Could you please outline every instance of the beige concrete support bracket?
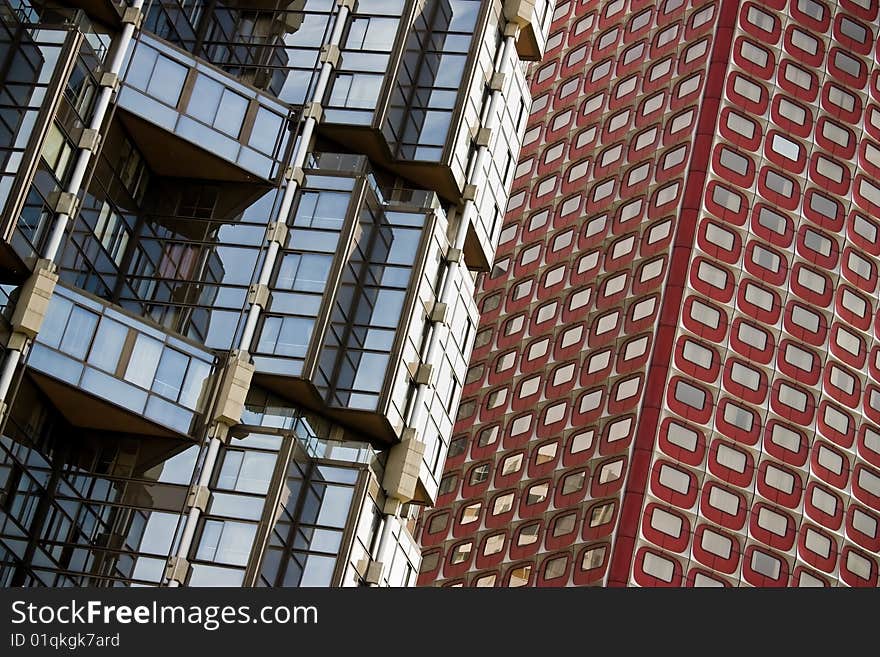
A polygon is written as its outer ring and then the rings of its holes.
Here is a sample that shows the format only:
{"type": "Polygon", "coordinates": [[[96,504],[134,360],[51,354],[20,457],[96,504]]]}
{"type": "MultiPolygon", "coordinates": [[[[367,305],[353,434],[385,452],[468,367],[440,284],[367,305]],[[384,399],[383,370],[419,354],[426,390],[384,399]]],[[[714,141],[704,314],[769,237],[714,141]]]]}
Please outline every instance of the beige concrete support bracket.
{"type": "Polygon", "coordinates": [[[119,85],[119,79],[117,74],[112,72],[104,72],[101,76],[99,80],[99,86],[104,87],[108,87],[115,91],[119,85]]]}
{"type": "Polygon", "coordinates": [[[75,215],[79,204],[79,199],[75,194],[64,191],[51,193],[49,201],[54,211],[59,214],[64,214],[71,217],[75,215]]]}
{"type": "Polygon", "coordinates": [[[101,137],[99,131],[90,128],[86,128],[82,130],[77,143],[77,147],[81,149],[87,150],[93,153],[97,152],[100,142],[101,137]]]}
{"type": "Polygon", "coordinates": [[[197,508],[203,513],[207,512],[207,507],[211,497],[211,490],[206,486],[197,486],[189,489],[187,497],[187,508],[197,508]]]}
{"type": "Polygon", "coordinates": [[[121,18],[123,24],[132,24],[136,30],[141,27],[143,20],[143,14],[140,9],[133,7],[126,7],[121,18]]]}
{"type": "Polygon", "coordinates": [[[235,352],[226,365],[223,372],[218,397],[217,407],[213,417],[214,422],[230,425],[234,425],[239,423],[255,368],[248,360],[247,352],[235,352]]]}
{"type": "Polygon", "coordinates": [[[372,585],[378,585],[381,580],[381,576],[383,568],[383,563],[375,560],[370,560],[363,575],[365,582],[372,585]]]}
{"type": "Polygon", "coordinates": [[[425,444],[417,438],[416,431],[411,428],[406,428],[402,441],[391,448],[389,452],[384,475],[382,485],[388,496],[399,502],[408,502],[416,499],[418,490],[420,468],[425,449],[425,444]]]}
{"type": "Polygon", "coordinates": [[[517,23],[521,25],[529,23],[534,15],[535,9],[535,0],[505,0],[503,6],[503,11],[505,18],[509,21],[517,23]]]}
{"type": "Polygon", "coordinates": [[[302,186],[304,179],[304,173],[302,167],[288,167],[285,171],[285,179],[289,181],[295,181],[298,186],[302,186]]]}
{"type": "Polygon", "coordinates": [[[320,56],[320,62],[325,63],[329,62],[334,68],[338,68],[340,56],[340,50],[338,45],[334,44],[327,44],[321,47],[320,56]]]}
{"type": "Polygon", "coordinates": [[[431,381],[432,367],[430,364],[412,362],[407,365],[408,369],[413,380],[416,384],[423,385],[429,385],[431,381]]]}
{"type": "Polygon", "coordinates": [[[9,337],[6,345],[9,350],[23,351],[26,347],[31,339],[23,333],[17,332],[13,332],[9,337]]]}
{"type": "Polygon", "coordinates": [[[258,305],[262,308],[266,308],[268,304],[270,296],[270,291],[268,286],[263,284],[255,283],[250,286],[248,291],[247,298],[248,303],[252,305],[258,305]]]}
{"type": "Polygon", "coordinates": [[[515,22],[510,22],[505,26],[504,33],[504,37],[512,37],[517,38],[521,31],[521,25],[515,22]]]}
{"type": "Polygon", "coordinates": [[[165,574],[167,579],[177,582],[182,585],[184,584],[190,567],[189,562],[184,558],[176,555],[170,557],[166,566],[165,574]]]}
{"type": "Polygon", "coordinates": [[[434,302],[428,314],[429,321],[437,323],[442,323],[446,321],[448,307],[446,303],[438,302],[434,302]]]}
{"type": "Polygon", "coordinates": [[[218,421],[211,424],[207,432],[207,438],[210,439],[216,438],[223,444],[227,444],[228,441],[230,425],[218,421]]]}
{"type": "MultiPolygon", "coordinates": [[[[387,497],[383,506],[382,512],[384,515],[393,516],[397,515],[400,511],[402,507],[402,503],[399,499],[392,497],[387,497]]],[[[411,429],[411,431],[415,431],[411,429]]]]}
{"type": "Polygon", "coordinates": [[[11,322],[13,333],[24,335],[29,339],[33,339],[38,333],[44,320],[58,277],[54,270],[54,265],[47,261],[41,260],[28,280],[24,283],[14,310],[11,322]]]}
{"type": "Polygon", "coordinates": [[[273,241],[278,243],[284,247],[288,233],[288,226],[283,222],[271,222],[268,226],[266,235],[267,241],[273,241]]]}
{"type": "Polygon", "coordinates": [[[319,123],[323,115],[323,110],[322,105],[318,102],[315,101],[307,103],[304,107],[303,112],[303,118],[312,118],[319,123]]]}

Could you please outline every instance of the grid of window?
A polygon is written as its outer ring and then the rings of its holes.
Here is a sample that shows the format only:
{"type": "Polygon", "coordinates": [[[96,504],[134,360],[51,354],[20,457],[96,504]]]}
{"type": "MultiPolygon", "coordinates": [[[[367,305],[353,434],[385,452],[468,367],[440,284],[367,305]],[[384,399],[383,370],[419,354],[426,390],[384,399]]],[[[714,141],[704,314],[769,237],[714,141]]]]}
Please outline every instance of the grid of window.
{"type": "Polygon", "coordinates": [[[679,207],[698,114],[695,107],[706,79],[698,70],[708,59],[716,13],[709,3],[695,7],[670,4],[667,13],[645,8],[634,23],[627,2],[600,20],[600,9],[558,3],[550,34],[562,33],[561,48],[531,76],[533,105],[506,215],[496,262],[509,264],[482,280],[478,298],[483,314],[456,428],[459,434],[447,459],[446,481],[464,480],[461,489],[452,485],[437,503],[457,511],[472,503],[474,495],[485,496],[488,506],[484,524],[462,527],[440,544],[443,558],[422,567],[420,582],[475,583],[497,572],[493,585],[598,584],[605,578],[612,553],[607,541],[614,531],[621,492],[638,421],[634,414],[644,395],[644,372],[653,347],[651,334],[660,306],[655,298],[668,272],[673,217],[679,207]],[[501,528],[508,537],[490,561],[478,554],[465,571],[448,560],[465,535],[479,540],[501,528]],[[521,492],[477,491],[466,484],[473,467],[491,458],[486,476],[496,488],[520,481],[521,492]],[[592,505],[596,512],[564,516],[571,529],[545,524],[535,533],[534,515],[592,505]],[[596,544],[572,560],[561,559],[557,550],[586,541],[596,544]],[[498,427],[499,438],[489,446],[476,439],[487,426],[498,427]],[[648,79],[632,73],[655,62],[667,62],[648,79]],[[644,136],[636,148],[619,140],[629,130],[644,136]],[[681,44],[675,29],[693,34],[693,43],[681,44]]]}
{"type": "MultiPolygon", "coordinates": [[[[877,585],[877,498],[880,436],[880,362],[869,364],[877,348],[878,176],[880,89],[872,79],[877,3],[736,3],[727,57],[710,62],[719,3],[620,3],[623,19],[574,2],[559,2],[551,32],[560,35],[560,49],[532,75],[535,98],[497,257],[516,266],[482,281],[483,317],[473,363],[488,365],[465,386],[458,425],[462,448],[446,464],[451,480],[469,470],[475,447],[466,440],[488,423],[501,426],[501,439],[478,457],[492,460],[496,487],[521,482],[521,492],[505,492],[495,528],[513,536],[535,521],[522,515],[531,490],[549,477],[560,492],[578,466],[587,465],[586,497],[554,496],[546,515],[610,503],[607,525],[574,514],[575,531],[540,534],[527,555],[508,543],[502,560],[473,563],[468,575],[438,565],[423,570],[420,582],[472,584],[491,571],[501,587],[527,563],[533,570],[516,584],[601,584],[609,581],[647,585],[796,585],[806,583],[877,585]],[[652,452],[639,523],[633,546],[624,539],[610,549],[589,544],[612,535],[616,520],[615,453],[630,454],[640,427],[652,452]],[[663,395],[659,417],[619,424],[644,396],[644,379],[631,376],[649,365],[655,340],[672,353],[653,355],[663,395]],[[670,292],[662,283],[684,271],[681,321],[657,330],[656,317],[670,292]],[[552,333],[521,316],[553,301],[561,303],[552,333]],[[674,215],[684,258],[669,264],[670,215],[674,215]],[[698,106],[706,80],[718,81],[718,108],[698,106]],[[544,471],[537,450],[559,436],[560,453],[544,471]],[[678,204],[687,192],[703,194],[699,210],[683,213],[678,204]],[[684,175],[693,156],[706,159],[706,181],[692,173],[684,175]],[[583,545],[573,564],[559,558],[560,546],[583,545]],[[560,291],[542,282],[560,266],[565,271],[560,291]],[[577,237],[558,250],[553,241],[575,228],[577,237]],[[525,450],[525,464],[509,470],[501,466],[525,450]],[[632,62],[646,73],[630,88],[632,62]],[[573,79],[582,85],[580,99],[569,91],[573,79]],[[489,366],[503,352],[504,368],[489,366]],[[696,135],[700,120],[711,137],[696,135]],[[659,498],[665,512],[649,513],[659,498]],[[826,498],[806,502],[815,489],[826,498]]],[[[455,508],[465,503],[451,487],[439,505],[455,508]]]]}
{"type": "Polygon", "coordinates": [[[877,585],[877,562],[871,552],[876,531],[868,521],[866,535],[842,526],[845,512],[862,517],[876,510],[871,491],[878,463],[858,442],[859,435],[871,435],[880,416],[872,407],[871,381],[880,372],[859,367],[867,350],[876,349],[876,249],[863,240],[877,233],[863,217],[871,211],[870,189],[859,191],[857,180],[877,180],[867,158],[854,158],[856,136],[863,133],[876,93],[865,102],[867,51],[836,46],[844,25],[858,43],[871,40],[852,4],[811,2],[791,3],[790,11],[775,11],[747,2],[741,5],[733,38],[734,58],[743,70],[729,70],[710,164],[716,179],[714,195],[707,189],[689,264],[691,287],[685,294],[685,309],[710,303],[725,311],[713,314],[711,343],[705,322],[686,321],[676,330],[676,366],[692,380],[668,378],[677,391],[666,399],[651,468],[650,493],[674,509],[699,512],[696,528],[679,544],[645,532],[646,557],[638,550],[629,576],[636,584],[655,584],[671,573],[673,582],[694,584],[708,572],[726,585],[826,585],[835,580],[850,586],[877,585]],[[717,190],[750,188],[754,190],[731,207],[717,190]],[[696,386],[719,393],[702,417],[696,386]],[[770,125],[760,127],[749,116],[770,110],[770,125]],[[669,476],[671,458],[690,478],[669,476]],[[661,569],[653,557],[668,559],[674,567],[661,569]],[[730,292],[723,284],[725,275],[737,281],[730,292]],[[682,426],[693,439],[682,442],[682,426]],[[860,494],[846,497],[850,487],[860,494]],[[762,499],[749,495],[756,488],[762,499]]]}

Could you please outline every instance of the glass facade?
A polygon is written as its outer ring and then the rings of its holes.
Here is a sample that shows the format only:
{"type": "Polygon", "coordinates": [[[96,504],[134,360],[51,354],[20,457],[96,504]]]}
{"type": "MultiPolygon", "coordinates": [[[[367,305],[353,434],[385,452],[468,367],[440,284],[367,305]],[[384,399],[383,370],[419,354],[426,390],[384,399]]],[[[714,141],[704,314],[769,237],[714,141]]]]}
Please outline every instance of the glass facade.
{"type": "Polygon", "coordinates": [[[0,579],[4,586],[405,586],[413,584],[422,559],[414,535],[419,509],[434,502],[475,333],[477,273],[490,267],[529,109],[524,62],[539,58],[549,23],[547,3],[432,1],[181,2],[170,0],[43,2],[0,0],[0,163],[0,283],[2,287],[0,407],[0,579]]]}

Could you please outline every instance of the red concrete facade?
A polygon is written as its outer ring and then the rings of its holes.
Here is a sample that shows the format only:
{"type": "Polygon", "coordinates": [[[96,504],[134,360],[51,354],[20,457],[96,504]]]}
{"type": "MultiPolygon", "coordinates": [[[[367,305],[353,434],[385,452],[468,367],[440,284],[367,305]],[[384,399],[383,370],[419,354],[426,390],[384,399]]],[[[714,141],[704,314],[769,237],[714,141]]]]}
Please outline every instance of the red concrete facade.
{"type": "Polygon", "coordinates": [[[493,273],[482,279],[479,299],[482,319],[437,506],[423,516],[421,585],[508,586],[877,585],[880,520],[880,73],[877,0],[764,0],[695,0],[584,2],[568,0],[557,5],[546,58],[532,73],[533,108],[493,273]]]}

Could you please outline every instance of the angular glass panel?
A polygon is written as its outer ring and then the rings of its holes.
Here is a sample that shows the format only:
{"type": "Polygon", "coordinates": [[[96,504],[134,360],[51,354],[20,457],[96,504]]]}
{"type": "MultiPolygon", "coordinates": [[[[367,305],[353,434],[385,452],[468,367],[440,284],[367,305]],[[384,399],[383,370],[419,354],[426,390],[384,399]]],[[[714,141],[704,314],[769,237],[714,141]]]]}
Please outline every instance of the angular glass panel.
{"type": "Polygon", "coordinates": [[[207,520],[205,525],[196,555],[198,559],[233,565],[246,565],[249,557],[256,531],[256,525],[230,521],[207,520]]]}
{"type": "Polygon", "coordinates": [[[158,54],[155,50],[143,44],[138,44],[135,50],[124,79],[126,83],[145,92],[149,83],[158,54]]]}
{"type": "Polygon", "coordinates": [[[72,303],[56,294],[52,296],[46,316],[40,330],[39,337],[39,342],[56,348],[60,345],[73,305],[72,303]]]}
{"type": "Polygon", "coordinates": [[[337,486],[326,486],[324,489],[316,524],[340,528],[344,527],[347,519],[354,489],[350,488],[337,486]]]}
{"type": "Polygon", "coordinates": [[[84,359],[94,334],[98,319],[98,315],[80,307],[73,307],[60,347],[66,353],[78,359],[84,359]]]}
{"type": "Polygon", "coordinates": [[[186,67],[160,55],[157,59],[151,78],[145,91],[153,97],[173,107],[177,105],[187,73],[186,67]]]}
{"type": "Polygon", "coordinates": [[[124,343],[129,329],[120,323],[105,317],[101,320],[88,361],[92,365],[110,373],[115,372],[124,343]]]}
{"type": "Polygon", "coordinates": [[[211,368],[210,364],[200,360],[192,358],[185,379],[181,388],[180,395],[178,400],[181,405],[194,410],[199,408],[203,395],[208,387],[211,368]]]}
{"type": "Polygon", "coordinates": [[[330,585],[334,568],[335,568],[336,558],[316,555],[308,555],[306,562],[306,566],[298,586],[307,587],[326,587],[330,585]]]}
{"type": "Polygon", "coordinates": [[[262,494],[267,493],[274,469],[276,458],[274,454],[258,452],[247,452],[244,456],[236,483],[235,490],[252,493],[262,494]]]}
{"type": "Polygon", "coordinates": [[[139,334],[132,351],[124,377],[128,381],[146,389],[150,389],[158,365],[162,350],[162,343],[144,334],[139,334]]]}
{"type": "Polygon", "coordinates": [[[277,287],[284,289],[319,293],[323,292],[332,262],[332,257],[314,254],[288,254],[283,260],[280,267],[277,282],[277,287]]]}
{"type": "Polygon", "coordinates": [[[213,125],[224,89],[220,83],[204,75],[199,74],[196,80],[187,109],[188,114],[208,124],[213,125]]]}
{"type": "Polygon", "coordinates": [[[242,585],[244,574],[243,570],[210,566],[203,564],[193,564],[191,567],[191,573],[189,578],[188,585],[194,587],[237,587],[242,585]]]}
{"type": "Polygon", "coordinates": [[[187,356],[175,350],[166,348],[162,353],[152,386],[152,390],[162,396],[175,401],[179,395],[189,359],[187,356]]]}
{"type": "Polygon", "coordinates": [[[237,482],[242,461],[245,453],[240,451],[227,451],[224,457],[220,473],[218,478],[217,485],[220,489],[234,490],[237,482]]]}
{"type": "Polygon", "coordinates": [[[266,154],[273,154],[277,139],[282,127],[283,121],[282,117],[260,106],[257,112],[255,122],[248,142],[250,146],[266,154]]]}
{"type": "Polygon", "coordinates": [[[219,130],[235,138],[238,138],[247,108],[249,102],[245,98],[227,89],[223,93],[220,102],[215,120],[213,125],[219,130]]]}
{"type": "Polygon", "coordinates": [[[387,354],[381,354],[364,352],[355,357],[357,361],[356,373],[353,384],[353,388],[360,391],[364,391],[379,392],[384,381],[389,357],[387,354]]]}

